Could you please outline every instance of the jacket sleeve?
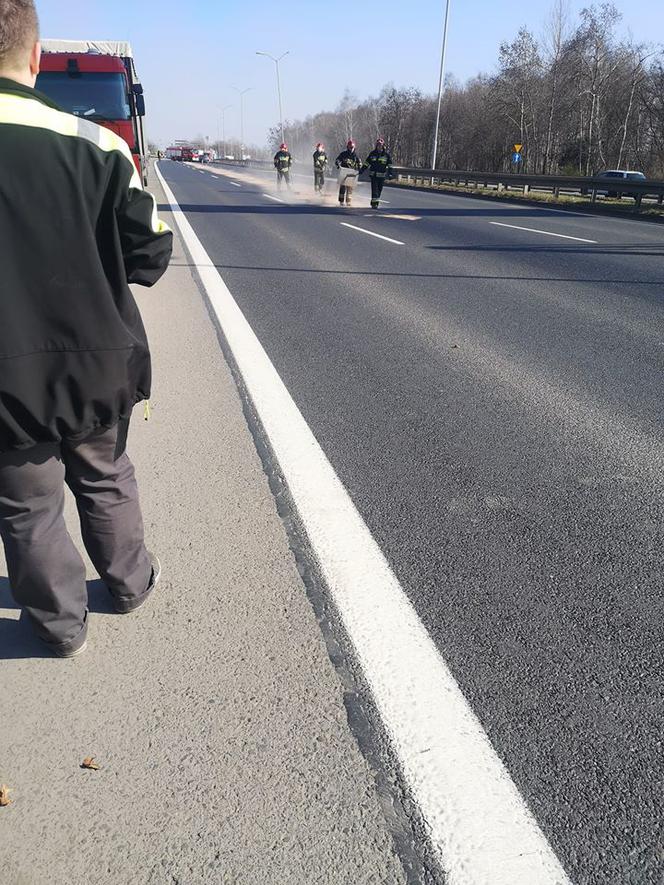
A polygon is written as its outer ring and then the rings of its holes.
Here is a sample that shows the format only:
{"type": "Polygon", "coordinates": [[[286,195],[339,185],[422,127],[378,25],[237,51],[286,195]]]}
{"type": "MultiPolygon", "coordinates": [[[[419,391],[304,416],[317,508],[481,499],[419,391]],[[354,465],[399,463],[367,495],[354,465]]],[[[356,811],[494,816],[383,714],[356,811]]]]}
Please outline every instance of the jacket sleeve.
{"type": "Polygon", "coordinates": [[[173,236],[167,225],[159,220],[154,197],[144,189],[131,160],[131,169],[127,169],[127,161],[124,155],[117,155],[116,178],[120,190],[116,197],[116,220],[127,279],[129,283],[151,286],[157,282],[167,269],[172,254],[173,236]]]}

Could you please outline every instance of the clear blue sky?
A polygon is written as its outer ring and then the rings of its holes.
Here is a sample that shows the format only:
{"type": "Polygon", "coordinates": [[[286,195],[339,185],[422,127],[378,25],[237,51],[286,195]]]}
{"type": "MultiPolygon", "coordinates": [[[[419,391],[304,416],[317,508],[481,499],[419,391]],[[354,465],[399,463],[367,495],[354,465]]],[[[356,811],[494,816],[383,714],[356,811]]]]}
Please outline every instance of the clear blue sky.
{"type": "MultiPolygon", "coordinates": [[[[234,104],[226,114],[227,134],[239,134],[239,98],[230,87],[253,87],[245,97],[245,141],[264,144],[268,126],[278,120],[274,64],[254,54],[257,49],[277,55],[288,49],[291,54],[281,63],[285,117],[300,118],[318,110],[335,108],[347,87],[361,97],[376,94],[387,81],[399,86],[413,85],[432,93],[436,90],[444,0],[421,0],[409,3],[386,0],[381,4],[338,4],[338,16],[333,3],[289,2],[206,0],[143,2],[122,0],[37,0],[45,38],[129,40],[133,45],[139,74],[144,82],[148,112],[149,136],[161,145],[200,134],[218,137],[221,106],[234,104]],[[384,22],[382,33],[375,18],[384,22]]],[[[452,0],[448,70],[460,79],[495,69],[499,42],[512,38],[523,23],[539,35],[550,8],[550,0],[511,3],[506,0],[452,0]]],[[[643,42],[664,41],[664,0],[615,0],[623,15],[623,30],[643,42]]],[[[587,0],[571,0],[572,13],[588,4],[587,0]]]]}

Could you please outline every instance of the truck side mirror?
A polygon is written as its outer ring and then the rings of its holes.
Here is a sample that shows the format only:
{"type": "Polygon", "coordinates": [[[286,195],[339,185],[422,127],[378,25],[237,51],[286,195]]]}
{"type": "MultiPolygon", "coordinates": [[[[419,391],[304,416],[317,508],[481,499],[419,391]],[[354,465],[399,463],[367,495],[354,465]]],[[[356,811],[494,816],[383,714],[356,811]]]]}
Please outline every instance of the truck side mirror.
{"type": "Polygon", "coordinates": [[[137,94],[135,97],[136,108],[136,112],[139,117],[145,117],[145,97],[141,94],[137,94]]]}

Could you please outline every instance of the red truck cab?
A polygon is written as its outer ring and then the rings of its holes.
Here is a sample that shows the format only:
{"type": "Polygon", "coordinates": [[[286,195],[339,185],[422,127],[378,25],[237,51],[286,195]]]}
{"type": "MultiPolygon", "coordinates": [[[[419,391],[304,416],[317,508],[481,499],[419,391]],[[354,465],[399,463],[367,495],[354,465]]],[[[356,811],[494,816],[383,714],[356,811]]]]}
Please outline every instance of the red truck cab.
{"type": "Polygon", "coordinates": [[[130,147],[136,167],[144,183],[147,184],[147,155],[143,125],[145,106],[142,86],[136,75],[131,47],[127,43],[43,40],[42,45],[42,59],[36,87],[64,110],[75,115],[95,122],[113,131],[124,139],[130,147]]]}

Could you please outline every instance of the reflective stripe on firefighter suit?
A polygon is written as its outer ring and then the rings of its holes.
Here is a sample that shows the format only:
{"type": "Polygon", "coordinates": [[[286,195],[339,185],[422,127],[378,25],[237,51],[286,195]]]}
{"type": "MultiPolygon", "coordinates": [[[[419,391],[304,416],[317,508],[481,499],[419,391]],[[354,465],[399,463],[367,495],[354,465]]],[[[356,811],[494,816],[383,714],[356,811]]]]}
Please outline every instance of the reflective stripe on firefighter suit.
{"type": "MultiPolygon", "coordinates": [[[[357,154],[346,149],[338,155],[335,162],[336,168],[346,168],[360,170],[362,165],[362,161],[357,154]]],[[[339,201],[342,205],[345,199],[347,204],[350,204],[352,195],[353,185],[342,185],[339,189],[339,201]]]]}
{"type": "Polygon", "coordinates": [[[279,150],[274,157],[274,165],[277,172],[277,183],[279,188],[284,180],[290,188],[290,169],[292,165],[292,155],[287,151],[279,150]]]}
{"type": "Polygon", "coordinates": [[[328,165],[328,159],[326,153],[323,151],[315,151],[313,155],[314,177],[314,184],[315,190],[322,191],[325,184],[325,170],[328,165]]]}
{"type": "Polygon", "coordinates": [[[362,171],[368,169],[371,179],[372,196],[371,197],[371,204],[373,208],[378,208],[385,181],[389,176],[392,162],[390,154],[386,150],[374,149],[367,157],[362,167],[362,171]]]}

